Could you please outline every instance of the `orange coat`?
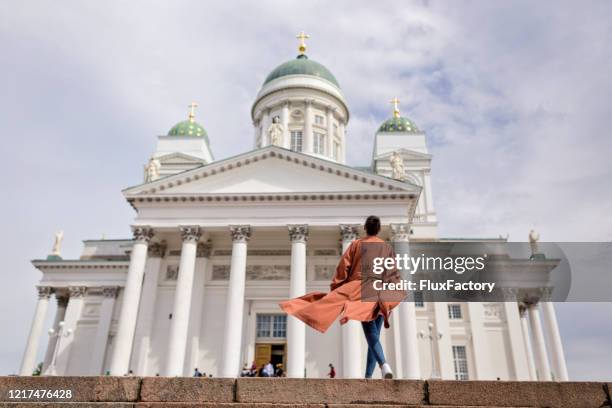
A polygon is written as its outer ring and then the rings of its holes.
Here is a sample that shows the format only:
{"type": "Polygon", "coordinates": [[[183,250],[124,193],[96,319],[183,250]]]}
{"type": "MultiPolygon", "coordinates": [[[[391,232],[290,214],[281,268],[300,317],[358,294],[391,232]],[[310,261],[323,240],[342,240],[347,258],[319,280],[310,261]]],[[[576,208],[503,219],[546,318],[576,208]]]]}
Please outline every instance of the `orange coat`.
{"type": "MultiPolygon", "coordinates": [[[[368,301],[362,301],[362,285],[368,284],[368,279],[362,280],[362,243],[374,243],[379,245],[368,246],[373,247],[377,257],[395,257],[392,247],[376,236],[370,236],[353,241],[345,252],[338,264],[335,275],[330,286],[331,292],[313,292],[300,297],[279,303],[280,307],[288,314],[294,316],[316,330],[324,333],[340,315],[340,324],[345,324],[348,320],[369,321],[376,319],[379,315],[383,315],[386,329],[389,327],[389,316],[392,309],[398,305],[400,300],[405,296],[405,292],[394,294],[383,301],[379,293],[374,294],[376,300],[368,301]],[[391,299],[395,301],[386,301],[391,299]]],[[[385,281],[396,281],[400,278],[395,269],[386,275],[385,281]]],[[[372,288],[368,291],[372,294],[372,288]]]]}

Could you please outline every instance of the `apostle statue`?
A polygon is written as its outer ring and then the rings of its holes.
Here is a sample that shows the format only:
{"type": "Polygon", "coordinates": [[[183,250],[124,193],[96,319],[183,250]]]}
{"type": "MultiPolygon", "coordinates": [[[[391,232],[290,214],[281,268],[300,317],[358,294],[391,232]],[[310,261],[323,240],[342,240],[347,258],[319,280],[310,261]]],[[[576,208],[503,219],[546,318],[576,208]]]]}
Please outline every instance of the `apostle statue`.
{"type": "Polygon", "coordinates": [[[60,230],[55,234],[55,238],[54,243],[52,249],[51,255],[57,256],[61,256],[61,247],[63,239],[64,233],[60,230]]]}
{"type": "Polygon", "coordinates": [[[390,163],[392,171],[392,178],[401,181],[405,180],[405,170],[403,158],[401,156],[397,151],[394,151],[391,156],[390,163]]]}
{"type": "Polygon", "coordinates": [[[160,161],[153,157],[152,156],[147,165],[145,165],[145,182],[151,182],[157,180],[160,176],[159,171],[161,166],[160,161]]]}
{"type": "Polygon", "coordinates": [[[538,242],[540,238],[540,237],[539,233],[538,233],[532,229],[529,234],[529,240],[530,246],[531,248],[532,256],[537,254],[539,253],[538,242]]]}
{"type": "Polygon", "coordinates": [[[279,122],[279,118],[274,116],[272,124],[269,127],[267,131],[269,138],[270,144],[278,146],[282,146],[283,126],[279,122]]]}

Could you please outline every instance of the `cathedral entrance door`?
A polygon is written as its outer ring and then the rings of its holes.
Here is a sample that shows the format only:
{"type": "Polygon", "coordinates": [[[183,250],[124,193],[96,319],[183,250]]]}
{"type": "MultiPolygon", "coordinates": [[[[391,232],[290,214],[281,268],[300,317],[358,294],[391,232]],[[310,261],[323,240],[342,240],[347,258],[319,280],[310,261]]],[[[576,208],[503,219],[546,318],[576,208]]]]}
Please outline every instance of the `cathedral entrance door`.
{"type": "Polygon", "coordinates": [[[276,368],[278,364],[282,364],[283,368],[285,366],[286,348],[284,343],[278,343],[274,344],[268,343],[256,343],[255,348],[255,362],[258,369],[269,362],[276,368]]]}

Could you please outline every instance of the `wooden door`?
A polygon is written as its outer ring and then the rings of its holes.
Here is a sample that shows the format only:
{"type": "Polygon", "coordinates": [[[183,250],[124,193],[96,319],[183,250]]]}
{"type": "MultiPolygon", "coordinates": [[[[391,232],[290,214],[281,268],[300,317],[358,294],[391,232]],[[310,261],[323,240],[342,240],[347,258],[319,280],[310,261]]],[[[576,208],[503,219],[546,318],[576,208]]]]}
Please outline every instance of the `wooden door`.
{"type": "Polygon", "coordinates": [[[262,365],[266,364],[271,361],[272,345],[270,344],[257,343],[255,346],[255,360],[258,371],[262,366],[262,365]]]}

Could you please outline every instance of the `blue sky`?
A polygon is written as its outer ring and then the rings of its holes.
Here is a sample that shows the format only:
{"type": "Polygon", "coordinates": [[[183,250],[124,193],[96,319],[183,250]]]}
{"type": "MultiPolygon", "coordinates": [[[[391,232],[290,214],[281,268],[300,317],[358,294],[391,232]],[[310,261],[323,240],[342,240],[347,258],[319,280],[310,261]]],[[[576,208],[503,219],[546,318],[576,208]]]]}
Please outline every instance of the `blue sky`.
{"type": "MultiPolygon", "coordinates": [[[[253,146],[250,106],[267,73],[296,54],[295,34],[303,29],[310,34],[308,55],[331,69],[342,86],[352,114],[348,129],[348,161],[354,165],[368,165],[376,126],[391,114],[390,97],[399,96],[402,112],[428,133],[428,140],[433,156],[433,190],[442,236],[510,236],[510,240],[526,240],[529,229],[536,228],[545,241],[610,241],[612,237],[612,170],[610,166],[612,110],[612,3],[605,1],[582,2],[474,1],[375,2],[248,2],[142,1],[122,2],[33,1],[0,3],[0,79],[0,127],[3,147],[0,212],[5,216],[0,244],[4,293],[0,300],[0,326],[7,329],[0,343],[0,375],[17,371],[36,299],[34,286],[39,276],[28,260],[45,256],[50,250],[55,230],[65,230],[64,257],[78,257],[82,239],[127,237],[133,213],[119,191],[142,180],[142,166],[155,148],[155,138],[186,117],[186,104],[199,101],[198,119],[207,129],[216,159],[244,152],[253,146]]],[[[556,306],[572,379],[612,379],[612,367],[601,357],[612,340],[612,304],[566,304],[556,306]]]]}

